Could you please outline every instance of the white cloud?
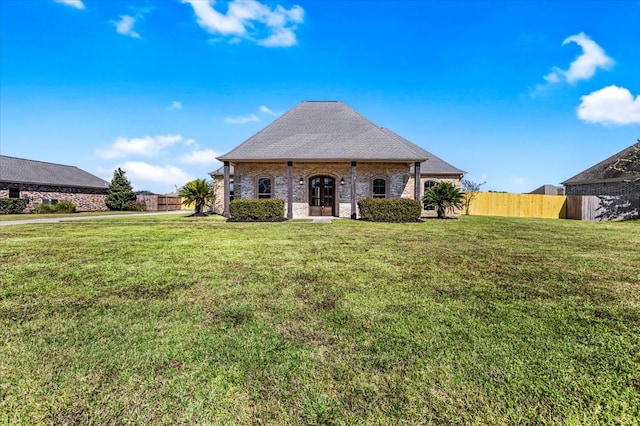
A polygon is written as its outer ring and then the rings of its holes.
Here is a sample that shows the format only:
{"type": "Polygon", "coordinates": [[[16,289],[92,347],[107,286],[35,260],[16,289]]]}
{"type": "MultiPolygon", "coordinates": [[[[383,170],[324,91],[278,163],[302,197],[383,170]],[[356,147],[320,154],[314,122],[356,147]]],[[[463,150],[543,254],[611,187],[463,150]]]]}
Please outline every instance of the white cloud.
{"type": "Polygon", "coordinates": [[[256,0],[234,0],[228,4],[226,14],[215,9],[216,0],[182,0],[182,3],[187,3],[191,5],[197,18],[197,23],[204,29],[210,33],[231,36],[230,42],[237,43],[240,38],[252,40],[263,46],[270,47],[289,47],[298,43],[294,32],[298,24],[304,21],[304,10],[299,6],[295,5],[289,10],[279,5],[274,9],[256,0]]]}
{"type": "Polygon", "coordinates": [[[116,168],[119,167],[126,172],[127,178],[131,181],[134,188],[145,188],[140,182],[145,182],[160,183],[170,185],[181,185],[196,178],[177,167],[169,165],[163,166],[153,165],[143,162],[128,161],[117,165],[116,168]]]}
{"type": "Polygon", "coordinates": [[[216,158],[219,154],[211,149],[206,149],[202,150],[195,150],[188,154],[181,156],[179,161],[183,163],[192,164],[202,164],[200,165],[212,164],[218,162],[216,158]]]}
{"type": "Polygon", "coordinates": [[[82,10],[85,9],[85,5],[84,5],[82,0],[53,0],[56,2],[62,4],[82,10]]]}
{"type": "Polygon", "coordinates": [[[129,155],[137,155],[149,157],[156,155],[165,148],[183,141],[183,136],[169,134],[154,137],[148,136],[137,138],[128,139],[124,137],[118,137],[115,141],[109,148],[95,150],[102,158],[114,158],[123,157],[129,155]]]}
{"type": "Polygon", "coordinates": [[[587,80],[591,78],[598,69],[602,69],[607,70],[612,68],[615,63],[613,59],[606,55],[605,51],[594,41],[588,35],[581,33],[567,37],[562,44],[563,46],[572,42],[578,44],[582,49],[582,54],[569,64],[569,68],[566,70],[554,66],[552,71],[542,78],[547,82],[544,84],[539,84],[533,89],[531,93],[533,97],[547,92],[550,86],[565,81],[570,84],[574,84],[581,80],[587,80]]]}
{"type": "Polygon", "coordinates": [[[227,117],[224,119],[226,123],[231,124],[246,124],[246,123],[259,121],[259,119],[255,114],[251,114],[251,115],[243,117],[227,117]]]}
{"type": "Polygon", "coordinates": [[[137,32],[132,28],[135,24],[137,18],[127,15],[121,15],[119,21],[110,21],[116,28],[117,33],[134,38],[141,39],[141,37],[138,32],[137,32]]]}
{"type": "Polygon", "coordinates": [[[583,53],[570,64],[569,69],[565,71],[560,71],[568,83],[572,84],[580,80],[585,80],[591,78],[595,73],[598,68],[606,70],[610,69],[615,63],[613,59],[607,56],[603,49],[588,36],[583,33],[581,33],[569,37],[563,41],[563,45],[572,42],[576,43],[583,49],[583,53]]]}
{"type": "Polygon", "coordinates": [[[581,103],[577,110],[577,114],[580,119],[588,122],[606,124],[624,125],[627,124],[640,124],[640,94],[634,97],[628,89],[612,85],[581,97],[581,103]]]}
{"type": "Polygon", "coordinates": [[[265,114],[271,115],[273,116],[277,116],[278,114],[267,107],[268,106],[263,105],[259,107],[259,111],[265,114]]]}
{"type": "Polygon", "coordinates": [[[182,103],[178,101],[173,101],[171,105],[170,109],[175,110],[181,110],[182,108],[182,103]]]}

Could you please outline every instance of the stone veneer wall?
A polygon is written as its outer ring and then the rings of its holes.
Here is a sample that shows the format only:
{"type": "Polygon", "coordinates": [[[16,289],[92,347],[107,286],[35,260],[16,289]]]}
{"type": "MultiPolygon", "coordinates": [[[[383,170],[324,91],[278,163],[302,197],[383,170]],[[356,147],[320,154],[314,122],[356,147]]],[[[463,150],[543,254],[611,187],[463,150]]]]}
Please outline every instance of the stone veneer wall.
{"type": "MultiPolygon", "coordinates": [[[[337,163],[311,163],[293,162],[293,213],[294,217],[308,216],[308,186],[310,178],[321,175],[327,175],[335,178],[338,201],[338,216],[343,217],[351,217],[351,162],[337,163]],[[304,182],[303,186],[298,184],[300,177],[304,182]],[[339,184],[342,178],[345,182],[344,186],[339,184]]],[[[384,178],[387,182],[387,198],[414,198],[414,180],[410,172],[411,164],[393,163],[372,163],[358,162],[356,168],[356,201],[373,195],[372,183],[374,178],[384,178]]],[[[287,201],[287,164],[283,163],[243,163],[235,164],[235,174],[233,178],[235,183],[234,194],[236,198],[257,198],[257,183],[260,178],[267,177],[272,179],[274,197],[287,201]]],[[[214,192],[216,196],[213,210],[220,215],[223,211],[224,189],[224,177],[216,175],[214,179],[214,192]]],[[[449,181],[460,187],[460,178],[456,176],[439,176],[421,175],[421,195],[426,180],[443,181],[449,181]]],[[[425,216],[435,215],[435,211],[422,211],[425,216]]]]}
{"type": "Polygon", "coordinates": [[[35,211],[36,207],[41,204],[43,199],[56,199],[59,201],[67,201],[76,205],[76,211],[80,212],[85,211],[106,211],[108,209],[105,203],[106,189],[90,188],[77,188],[39,185],[32,185],[5,183],[0,183],[0,198],[9,198],[9,188],[18,188],[20,191],[19,198],[29,197],[29,202],[24,212],[29,213],[35,211]]]}

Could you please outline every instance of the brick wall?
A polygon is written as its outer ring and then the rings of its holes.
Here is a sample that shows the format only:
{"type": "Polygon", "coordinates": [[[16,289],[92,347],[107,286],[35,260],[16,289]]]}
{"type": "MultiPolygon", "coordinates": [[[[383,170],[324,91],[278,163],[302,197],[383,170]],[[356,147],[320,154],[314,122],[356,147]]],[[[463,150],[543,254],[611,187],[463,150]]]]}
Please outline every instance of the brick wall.
{"type": "Polygon", "coordinates": [[[54,186],[32,185],[5,183],[0,183],[0,198],[5,198],[9,197],[9,188],[17,188],[20,190],[19,197],[23,199],[28,196],[29,201],[24,212],[27,213],[35,211],[36,207],[41,204],[43,199],[49,200],[54,199],[61,201],[67,201],[76,205],[76,211],[104,211],[108,210],[105,202],[106,189],[82,188],[70,188],[54,186]]]}
{"type": "MultiPolygon", "coordinates": [[[[338,216],[343,217],[351,217],[351,162],[337,163],[299,163],[293,162],[293,211],[294,217],[308,216],[309,190],[309,179],[316,176],[323,175],[335,178],[338,207],[338,216]],[[340,179],[344,179],[345,185],[340,185],[340,179]],[[298,184],[302,177],[303,185],[298,184]]],[[[387,182],[387,198],[414,198],[414,180],[410,172],[410,164],[386,163],[358,163],[356,167],[356,201],[373,195],[373,179],[382,178],[387,182]]],[[[235,183],[234,194],[235,198],[257,198],[257,183],[260,178],[271,178],[273,183],[273,196],[287,201],[287,164],[283,163],[242,163],[235,165],[235,174],[233,178],[235,183]]],[[[214,190],[215,196],[214,211],[219,214],[223,213],[224,191],[224,181],[223,176],[214,176],[214,190]]],[[[421,175],[421,196],[426,180],[441,181],[449,181],[460,187],[460,179],[456,176],[437,176],[421,175]]],[[[436,212],[427,211],[423,214],[428,216],[436,212]]]]}
{"type": "Polygon", "coordinates": [[[565,185],[566,195],[584,195],[607,196],[637,196],[640,192],[640,182],[628,182],[604,182],[596,183],[574,184],[565,185]]]}

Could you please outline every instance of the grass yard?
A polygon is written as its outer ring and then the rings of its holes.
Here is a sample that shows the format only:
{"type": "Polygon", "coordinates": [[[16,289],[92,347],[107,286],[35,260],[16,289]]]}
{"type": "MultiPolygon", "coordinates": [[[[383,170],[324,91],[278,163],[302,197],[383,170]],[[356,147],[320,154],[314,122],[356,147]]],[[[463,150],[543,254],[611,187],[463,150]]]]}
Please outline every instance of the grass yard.
{"type": "Polygon", "coordinates": [[[153,217],[0,227],[0,423],[101,424],[381,424],[638,424],[640,417],[640,222],[606,223],[476,217],[411,224],[381,224],[342,220],[330,224],[300,223],[249,224],[153,217]]]}

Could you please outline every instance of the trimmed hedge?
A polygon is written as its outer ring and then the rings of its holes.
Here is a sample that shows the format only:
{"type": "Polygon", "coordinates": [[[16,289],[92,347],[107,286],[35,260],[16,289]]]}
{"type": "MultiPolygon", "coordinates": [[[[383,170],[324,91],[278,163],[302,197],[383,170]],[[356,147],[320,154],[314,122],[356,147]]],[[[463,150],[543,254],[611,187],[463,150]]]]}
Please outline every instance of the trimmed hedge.
{"type": "Polygon", "coordinates": [[[22,214],[27,205],[26,200],[18,198],[0,198],[0,214],[22,214]]]}
{"type": "Polygon", "coordinates": [[[62,200],[55,204],[39,204],[36,208],[36,213],[42,214],[51,213],[75,213],[76,209],[76,205],[70,202],[62,200]]]}
{"type": "Polygon", "coordinates": [[[147,211],[147,207],[146,203],[137,201],[131,201],[126,204],[125,209],[128,211],[147,211]]]}
{"type": "Polygon", "coordinates": [[[284,220],[284,212],[285,204],[284,200],[271,198],[272,199],[236,199],[230,202],[229,207],[230,216],[232,221],[275,221],[284,220]]]}
{"type": "Polygon", "coordinates": [[[364,198],[358,202],[361,220],[365,220],[381,222],[415,222],[420,221],[422,206],[420,201],[406,198],[364,198]]]}

